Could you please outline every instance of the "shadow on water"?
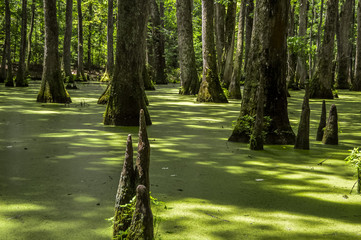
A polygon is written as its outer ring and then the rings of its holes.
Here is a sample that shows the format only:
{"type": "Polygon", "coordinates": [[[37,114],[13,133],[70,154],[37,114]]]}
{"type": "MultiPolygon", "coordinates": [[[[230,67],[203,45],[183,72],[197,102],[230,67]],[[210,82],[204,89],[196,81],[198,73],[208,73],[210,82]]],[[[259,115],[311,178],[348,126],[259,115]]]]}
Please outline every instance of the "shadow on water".
{"type": "MultiPolygon", "coordinates": [[[[240,101],[233,100],[228,104],[198,104],[192,96],[178,96],[176,86],[157,86],[157,91],[148,93],[150,104],[149,109],[153,123],[148,129],[151,146],[151,194],[165,202],[165,206],[154,206],[153,211],[158,220],[156,231],[158,239],[361,239],[359,228],[361,221],[361,197],[349,192],[354,182],[353,169],[345,164],[343,160],[350,149],[360,143],[361,119],[359,105],[360,93],[340,91],[340,99],[327,101],[327,108],[333,103],[337,104],[341,130],[339,146],[327,146],[314,141],[321,108],[321,100],[311,100],[311,151],[294,150],[292,146],[266,146],[265,151],[258,152],[250,151],[246,144],[227,142],[232,129],[232,123],[239,115],[240,101]]],[[[101,123],[105,106],[95,104],[105,86],[94,84],[81,85],[80,90],[69,90],[73,103],[68,105],[60,104],[43,104],[34,102],[40,85],[33,84],[28,88],[21,89],[0,87],[0,154],[0,239],[110,239],[111,234],[110,223],[104,220],[112,216],[114,200],[124,154],[126,135],[132,133],[135,150],[137,139],[137,127],[106,127],[101,123]]],[[[289,111],[292,127],[296,133],[302,103],[303,91],[291,93],[289,100],[289,111]]]]}

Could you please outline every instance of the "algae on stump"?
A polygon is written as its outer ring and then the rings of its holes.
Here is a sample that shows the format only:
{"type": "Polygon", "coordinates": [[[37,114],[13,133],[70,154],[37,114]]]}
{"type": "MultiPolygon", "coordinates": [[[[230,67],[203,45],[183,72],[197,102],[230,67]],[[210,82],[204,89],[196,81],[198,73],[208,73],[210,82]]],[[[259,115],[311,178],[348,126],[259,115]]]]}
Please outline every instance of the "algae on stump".
{"type": "Polygon", "coordinates": [[[326,144],[337,145],[338,143],[338,121],[337,110],[335,104],[332,104],[331,108],[330,109],[329,116],[326,125],[322,141],[322,143],[326,144]]]}
{"type": "Polygon", "coordinates": [[[316,141],[322,141],[322,140],[324,133],[324,129],[326,125],[326,107],[325,100],[323,100],[322,106],[322,110],[319,124],[316,137],[316,141]]]}

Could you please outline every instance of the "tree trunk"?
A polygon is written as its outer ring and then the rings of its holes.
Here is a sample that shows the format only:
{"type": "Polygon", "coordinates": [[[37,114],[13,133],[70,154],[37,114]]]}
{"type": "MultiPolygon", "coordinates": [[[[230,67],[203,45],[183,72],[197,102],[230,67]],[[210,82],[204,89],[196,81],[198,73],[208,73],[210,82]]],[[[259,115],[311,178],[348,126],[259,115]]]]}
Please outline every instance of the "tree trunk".
{"type": "MultiPolygon", "coordinates": [[[[288,67],[287,76],[288,88],[290,88],[294,90],[299,90],[299,87],[297,83],[295,78],[296,74],[297,55],[294,50],[289,48],[288,51],[288,67]]],[[[294,37],[295,35],[295,25],[294,20],[295,10],[296,4],[294,4],[293,8],[290,8],[290,15],[289,20],[290,18],[290,24],[288,30],[288,37],[294,37]]]]}
{"type": "Polygon", "coordinates": [[[216,62],[216,56],[214,42],[213,21],[214,11],[214,7],[213,0],[202,0],[202,44],[203,66],[203,77],[197,99],[197,101],[202,102],[213,102],[224,103],[228,102],[226,97],[223,92],[218,77],[216,62]]]}
{"type": "MultiPolygon", "coordinates": [[[[308,6],[308,0],[300,0],[299,11],[299,36],[302,40],[306,42],[308,40],[306,39],[307,33],[307,28],[308,14],[307,10],[308,6]]],[[[302,50],[298,56],[296,71],[296,84],[299,84],[300,87],[303,88],[307,77],[306,55],[304,52],[305,49],[302,49],[302,50]]],[[[306,44],[302,45],[306,47],[306,44]]]]}
{"type": "Polygon", "coordinates": [[[288,117],[287,108],[286,71],[287,52],[286,37],[289,2],[286,0],[278,1],[275,3],[271,0],[266,0],[258,3],[256,7],[255,24],[252,36],[252,42],[249,61],[251,62],[247,69],[244,93],[240,115],[229,141],[233,141],[248,142],[250,138],[249,123],[249,119],[256,115],[257,101],[257,86],[260,79],[264,78],[265,84],[265,110],[264,115],[271,118],[270,125],[267,130],[266,135],[266,143],[271,144],[294,144],[295,140],[295,136],[291,128],[288,117]]]}
{"type": "Polygon", "coordinates": [[[194,47],[193,42],[192,14],[191,5],[192,0],[176,0],[177,8],[177,16],[178,38],[178,43],[180,66],[180,70],[181,88],[179,93],[185,95],[194,95],[198,93],[199,89],[199,80],[196,68],[194,47]]]}
{"type": "Polygon", "coordinates": [[[64,36],[63,53],[63,66],[66,80],[68,83],[68,85],[74,85],[74,81],[73,76],[71,70],[71,47],[72,27],[72,18],[73,4],[73,0],[67,0],[66,3],[66,15],[65,32],[64,36]]]}
{"type": "Polygon", "coordinates": [[[306,82],[305,89],[305,93],[300,120],[299,124],[298,131],[294,148],[297,149],[301,149],[308,150],[309,148],[309,137],[310,121],[310,117],[309,96],[309,89],[308,82],[306,82]]]}
{"type": "Polygon", "coordinates": [[[83,21],[81,5],[81,0],[77,0],[78,21],[78,57],[77,76],[77,80],[80,81],[85,81],[87,80],[85,75],[84,72],[83,51],[84,53],[83,46],[83,21]]]}
{"type": "Polygon", "coordinates": [[[25,60],[26,54],[25,56],[26,47],[27,27],[27,0],[22,0],[22,10],[21,17],[22,21],[21,26],[21,32],[20,53],[20,58],[19,60],[17,73],[15,81],[16,85],[16,87],[27,87],[28,85],[26,77],[25,66],[25,60]]]}
{"type": "Polygon", "coordinates": [[[108,125],[139,126],[139,115],[140,109],[144,109],[145,116],[147,125],[151,124],[150,116],[147,110],[144,91],[141,86],[142,82],[142,77],[144,65],[146,36],[149,0],[125,0],[118,1],[117,32],[116,62],[112,81],[109,99],[104,117],[104,124],[108,125]]]}
{"type": "Polygon", "coordinates": [[[107,62],[106,69],[101,81],[109,81],[111,78],[113,72],[114,66],[114,50],[113,46],[114,38],[114,28],[113,17],[114,5],[113,0],[108,0],[108,9],[107,28],[107,62]]]}
{"type": "Polygon", "coordinates": [[[223,77],[221,69],[222,68],[222,64],[223,52],[225,44],[225,19],[226,11],[225,6],[224,4],[217,1],[215,4],[215,8],[214,21],[215,24],[214,28],[216,40],[216,45],[217,63],[217,67],[220,71],[220,74],[221,78],[223,77]]]}
{"type": "Polygon", "coordinates": [[[92,58],[91,60],[92,54],[91,55],[92,43],[92,25],[91,21],[93,17],[93,9],[91,1],[89,4],[89,12],[88,19],[89,23],[88,30],[88,39],[87,44],[88,42],[87,57],[87,66],[89,70],[90,70],[92,63],[92,58]]]}
{"type": "Polygon", "coordinates": [[[44,0],[44,11],[45,33],[44,61],[41,87],[37,99],[38,102],[70,103],[71,101],[70,97],[64,86],[61,76],[60,64],[58,49],[58,27],[56,9],[56,0],[44,0]]]}
{"type": "Polygon", "coordinates": [[[338,122],[337,109],[334,103],[331,107],[330,109],[329,116],[326,125],[322,141],[322,143],[326,144],[337,145],[338,143],[338,122]]]}
{"type": "Polygon", "coordinates": [[[327,7],[325,24],[324,35],[322,44],[320,48],[320,52],[316,71],[310,85],[310,98],[316,98],[333,99],[332,86],[332,70],[334,55],[334,38],[336,29],[336,25],[338,6],[338,0],[328,0],[327,3],[327,7]]]}
{"type": "Polygon", "coordinates": [[[11,52],[11,40],[10,36],[11,26],[11,14],[10,9],[9,0],[5,0],[5,40],[3,54],[2,65],[0,78],[0,82],[5,82],[5,86],[14,86],[12,74],[11,52]]]}
{"type": "Polygon", "coordinates": [[[155,79],[154,79],[157,84],[166,84],[168,83],[166,78],[165,71],[164,45],[163,27],[160,13],[160,9],[156,1],[157,0],[151,0],[151,17],[153,26],[152,27],[152,33],[154,52],[154,61],[155,79]]]}
{"type": "Polygon", "coordinates": [[[337,73],[336,88],[341,89],[349,89],[349,85],[350,79],[349,74],[351,66],[350,60],[352,57],[351,53],[352,45],[351,41],[352,37],[353,21],[353,7],[354,3],[353,0],[346,0],[342,6],[340,12],[338,25],[339,27],[337,33],[338,35],[337,40],[337,44],[338,64],[337,73]]]}
{"type": "Polygon", "coordinates": [[[242,97],[240,87],[240,82],[242,74],[243,59],[244,41],[245,23],[245,19],[246,1],[242,1],[241,3],[239,17],[238,27],[237,44],[236,53],[233,71],[230,85],[228,91],[229,89],[230,98],[239,99],[243,98],[242,97]]]}
{"type": "Polygon", "coordinates": [[[316,141],[322,141],[323,136],[324,132],[324,129],[326,125],[326,105],[325,100],[323,100],[321,113],[320,120],[316,136],[316,141]]]}
{"type": "Polygon", "coordinates": [[[252,0],[245,0],[247,4],[246,5],[246,17],[245,22],[246,26],[245,39],[245,57],[244,72],[248,71],[247,70],[249,56],[249,52],[251,47],[251,43],[253,27],[254,13],[254,1],[252,0]]]}
{"type": "Polygon", "coordinates": [[[254,127],[252,134],[250,138],[250,149],[253,150],[263,150],[264,148],[264,137],[263,133],[264,127],[264,88],[265,88],[264,83],[265,79],[262,75],[259,80],[258,92],[257,97],[257,102],[256,117],[254,127]]]}
{"type": "Polygon", "coordinates": [[[316,65],[317,61],[318,56],[319,58],[320,50],[321,38],[322,34],[322,30],[323,16],[324,4],[324,0],[321,0],[320,14],[319,19],[320,19],[318,24],[317,39],[317,53],[315,55],[315,60],[313,62],[313,72],[315,72],[316,65]]]}
{"type": "Polygon", "coordinates": [[[228,89],[228,88],[230,84],[232,75],[233,67],[234,43],[235,41],[235,29],[236,17],[237,3],[236,1],[232,1],[228,3],[226,19],[225,30],[225,39],[226,39],[224,52],[224,56],[222,60],[222,66],[223,74],[220,76],[224,77],[222,79],[223,86],[228,89]]]}
{"type": "Polygon", "coordinates": [[[30,26],[30,30],[28,34],[27,47],[27,52],[26,56],[27,56],[25,68],[25,72],[28,73],[29,73],[29,69],[31,57],[31,49],[32,35],[34,27],[35,15],[35,4],[34,0],[33,1],[31,7],[31,17],[30,26]]]}
{"type": "Polygon", "coordinates": [[[352,90],[355,91],[361,91],[361,1],[358,2],[357,15],[357,32],[356,51],[355,70],[355,74],[354,81],[352,85],[352,90]]]}

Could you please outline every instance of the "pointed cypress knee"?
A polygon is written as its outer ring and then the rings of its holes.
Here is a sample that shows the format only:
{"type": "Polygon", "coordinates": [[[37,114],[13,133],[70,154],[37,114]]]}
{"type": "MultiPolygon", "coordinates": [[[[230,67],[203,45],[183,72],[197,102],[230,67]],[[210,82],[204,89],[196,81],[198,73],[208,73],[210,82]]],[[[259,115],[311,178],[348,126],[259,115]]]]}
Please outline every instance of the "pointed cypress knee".
{"type": "Polygon", "coordinates": [[[123,205],[128,204],[135,194],[135,174],[133,166],[133,155],[132,140],[131,135],[128,135],[126,151],[125,155],[125,159],[118,187],[115,204],[115,213],[113,231],[113,237],[116,237],[120,231],[125,231],[129,227],[131,222],[128,220],[124,219],[123,214],[123,208],[120,206],[123,205]]]}
{"type": "Polygon", "coordinates": [[[309,97],[308,86],[306,82],[306,90],[304,99],[302,107],[302,111],[297,135],[294,148],[297,149],[301,149],[308,150],[309,148],[309,136],[310,116],[309,97]]]}
{"type": "Polygon", "coordinates": [[[150,183],[149,182],[149,175],[150,153],[150,146],[147,134],[145,117],[143,109],[140,110],[139,128],[139,132],[138,151],[136,162],[136,171],[135,169],[136,177],[136,185],[143,185],[149,190],[150,183]]]}
{"type": "Polygon", "coordinates": [[[322,110],[319,124],[316,137],[316,141],[322,141],[323,136],[324,132],[324,129],[326,125],[326,107],[325,100],[323,100],[322,106],[322,110]]]}
{"type": "Polygon", "coordinates": [[[136,206],[134,212],[132,221],[128,231],[129,233],[126,239],[138,240],[142,239],[143,240],[154,240],[153,217],[150,205],[150,201],[149,190],[143,185],[139,185],[136,190],[136,206]]]}
{"type": "Polygon", "coordinates": [[[337,110],[335,104],[332,104],[331,108],[330,109],[329,116],[326,125],[322,141],[322,143],[327,144],[333,145],[337,145],[338,143],[338,123],[337,110]]]}

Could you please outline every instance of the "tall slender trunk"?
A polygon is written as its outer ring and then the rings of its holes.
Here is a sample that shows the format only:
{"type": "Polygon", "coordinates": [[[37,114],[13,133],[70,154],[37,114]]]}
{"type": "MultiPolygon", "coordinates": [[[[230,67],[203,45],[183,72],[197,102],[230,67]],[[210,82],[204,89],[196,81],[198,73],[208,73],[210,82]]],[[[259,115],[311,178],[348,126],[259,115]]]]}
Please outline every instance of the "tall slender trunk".
{"type": "MultiPolygon", "coordinates": [[[[217,2],[215,3],[214,24],[214,28],[216,40],[215,41],[216,46],[217,62],[217,68],[221,71],[223,52],[225,44],[225,19],[226,11],[225,7],[223,3],[217,2]]],[[[222,79],[222,71],[220,75],[222,79]]]]}
{"type": "Polygon", "coordinates": [[[113,46],[114,38],[114,32],[113,13],[114,5],[113,0],[108,0],[108,10],[107,29],[107,61],[106,72],[111,76],[113,72],[114,64],[114,50],[113,46]]]}
{"type": "Polygon", "coordinates": [[[22,11],[21,16],[22,20],[21,27],[21,36],[20,49],[20,53],[18,67],[17,73],[15,81],[17,87],[27,87],[28,85],[26,78],[25,67],[25,54],[26,48],[27,18],[27,0],[22,0],[22,11]]]}
{"type": "Polygon", "coordinates": [[[33,1],[31,7],[31,12],[30,29],[28,34],[27,47],[27,52],[26,57],[27,55],[25,70],[27,74],[29,71],[30,64],[31,58],[31,50],[32,34],[34,29],[35,13],[35,4],[34,0],[33,1]]]}
{"type": "Polygon", "coordinates": [[[77,0],[78,21],[78,58],[77,75],[77,79],[81,81],[85,81],[87,80],[85,75],[84,72],[83,51],[84,53],[83,46],[83,20],[81,4],[81,0],[77,0]]]}
{"type": "Polygon", "coordinates": [[[320,15],[319,19],[320,18],[318,26],[317,35],[317,42],[316,47],[317,45],[317,51],[315,55],[315,57],[313,63],[313,72],[315,72],[316,68],[316,63],[317,63],[320,52],[320,48],[322,33],[322,29],[321,31],[323,20],[324,2],[324,0],[321,0],[320,15]]]}
{"type": "Polygon", "coordinates": [[[71,47],[72,27],[72,18],[73,4],[73,0],[67,0],[66,3],[66,15],[65,30],[63,48],[63,68],[65,73],[65,77],[68,82],[70,85],[74,83],[73,74],[72,76],[71,67],[71,47]]]}
{"type": "Polygon", "coordinates": [[[92,54],[91,55],[92,49],[92,25],[91,21],[93,17],[93,7],[91,1],[89,4],[89,12],[88,19],[89,23],[88,30],[88,39],[87,44],[88,42],[87,57],[87,66],[89,70],[90,70],[92,63],[92,58],[91,60],[92,54]]]}
{"type": "Polygon", "coordinates": [[[248,71],[247,70],[249,55],[249,53],[251,45],[252,33],[253,29],[254,11],[254,1],[252,0],[244,0],[247,2],[246,7],[246,17],[245,22],[246,26],[245,33],[245,55],[244,72],[248,71]]]}
{"type": "Polygon", "coordinates": [[[353,80],[352,88],[351,89],[355,91],[361,91],[361,1],[359,1],[357,7],[357,31],[356,50],[355,70],[354,82],[353,80]]]}
{"type": "Polygon", "coordinates": [[[10,9],[9,0],[5,0],[5,49],[5,56],[6,60],[4,65],[3,65],[5,73],[4,77],[5,82],[5,86],[12,87],[14,86],[13,78],[12,73],[11,51],[11,40],[10,36],[11,22],[11,14],[10,9]]]}
{"type": "MultiPolygon", "coordinates": [[[[308,0],[300,0],[299,11],[299,37],[305,42],[307,41],[306,37],[307,31],[308,11],[307,13],[308,4],[308,0]]],[[[307,68],[306,61],[307,55],[303,52],[305,51],[301,51],[301,52],[298,56],[296,71],[296,83],[298,83],[303,89],[305,81],[307,77],[307,68]]],[[[301,45],[306,47],[306,44],[301,45]]]]}
{"type": "MultiPolygon", "coordinates": [[[[298,84],[297,84],[295,79],[296,71],[297,58],[297,54],[294,50],[289,48],[288,51],[288,67],[287,76],[288,88],[292,88],[294,90],[299,90],[298,84]]],[[[295,16],[295,7],[296,9],[295,3],[293,7],[294,8],[290,8],[289,24],[288,31],[288,37],[294,37],[296,33],[295,28],[295,24],[294,20],[295,16]]]]}

